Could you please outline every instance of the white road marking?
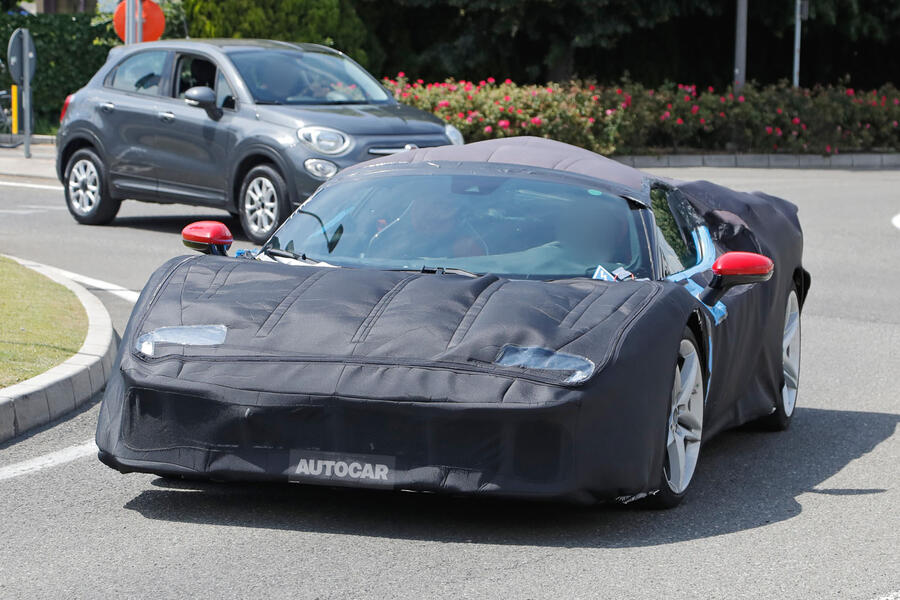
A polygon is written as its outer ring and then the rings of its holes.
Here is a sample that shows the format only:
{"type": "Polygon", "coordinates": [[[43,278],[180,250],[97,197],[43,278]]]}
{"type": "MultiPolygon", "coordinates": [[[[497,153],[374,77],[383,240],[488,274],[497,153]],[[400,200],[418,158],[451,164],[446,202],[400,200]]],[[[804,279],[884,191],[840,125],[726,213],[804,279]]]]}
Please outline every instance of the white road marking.
{"type": "Polygon", "coordinates": [[[111,293],[133,304],[139,299],[139,292],[127,289],[117,285],[54,267],[49,267],[62,275],[85,286],[90,289],[93,288],[111,293]]]}
{"type": "Polygon", "coordinates": [[[18,463],[0,468],[0,481],[6,480],[70,462],[77,459],[95,454],[98,449],[93,439],[80,444],[18,463]]]}
{"type": "Polygon", "coordinates": [[[20,206],[23,208],[35,209],[46,210],[59,210],[63,211],[67,210],[67,206],[46,205],[22,204],[18,206],[20,206]]]}
{"type": "Polygon", "coordinates": [[[37,266],[53,271],[62,276],[77,282],[90,289],[105,291],[110,293],[132,304],[136,302],[139,296],[139,292],[127,289],[121,286],[75,273],[51,266],[24,259],[16,259],[20,262],[37,266]]]}
{"type": "Polygon", "coordinates": [[[0,186],[11,187],[18,187],[30,189],[39,189],[57,191],[63,191],[62,186],[56,185],[52,185],[34,184],[14,182],[4,181],[0,181],[0,186]]]}
{"type": "Polygon", "coordinates": [[[899,229],[900,229],[900,214],[898,214],[894,216],[892,220],[892,224],[899,229]]]}
{"type": "MultiPolygon", "coordinates": [[[[874,599],[875,600],[900,600],[900,590],[891,593],[874,599]]],[[[897,219],[895,216],[895,225],[897,219]]],[[[900,215],[897,216],[900,217],[900,215]]],[[[897,226],[900,227],[900,225],[897,226]]]]}

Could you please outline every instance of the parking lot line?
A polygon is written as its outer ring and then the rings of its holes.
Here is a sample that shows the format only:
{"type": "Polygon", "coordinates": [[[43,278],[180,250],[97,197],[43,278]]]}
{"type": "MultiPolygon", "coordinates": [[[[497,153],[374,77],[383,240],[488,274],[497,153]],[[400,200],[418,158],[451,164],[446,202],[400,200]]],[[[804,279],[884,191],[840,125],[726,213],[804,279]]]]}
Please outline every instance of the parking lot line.
{"type": "Polygon", "coordinates": [[[900,214],[898,214],[894,216],[892,220],[892,224],[899,229],[900,229],[900,214]]]}

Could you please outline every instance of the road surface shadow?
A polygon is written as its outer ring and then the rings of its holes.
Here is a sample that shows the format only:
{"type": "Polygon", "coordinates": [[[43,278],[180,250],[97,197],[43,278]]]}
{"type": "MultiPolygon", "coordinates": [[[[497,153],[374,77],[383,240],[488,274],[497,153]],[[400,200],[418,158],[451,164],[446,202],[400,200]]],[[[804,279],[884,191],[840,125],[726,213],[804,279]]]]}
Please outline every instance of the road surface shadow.
{"type": "Polygon", "coordinates": [[[205,214],[118,217],[107,227],[137,229],[179,235],[185,226],[196,221],[207,220],[220,221],[228,227],[234,237],[235,241],[249,242],[243,231],[239,218],[224,212],[205,214]]]}
{"type": "MultiPolygon", "coordinates": [[[[583,507],[549,503],[474,500],[433,495],[322,488],[284,484],[215,484],[159,479],[124,506],[151,519],[185,522],[436,541],[569,547],[631,547],[663,544],[736,532],[790,519],[802,512],[796,496],[810,492],[831,495],[834,502],[843,502],[842,495],[879,494],[885,489],[816,489],[820,484],[891,436],[900,422],[900,415],[800,408],[789,432],[768,433],[743,429],[725,432],[705,447],[688,497],[679,508],[668,511],[647,511],[630,506],[606,505],[583,507]]],[[[884,488],[897,485],[886,476],[884,488]]]]}

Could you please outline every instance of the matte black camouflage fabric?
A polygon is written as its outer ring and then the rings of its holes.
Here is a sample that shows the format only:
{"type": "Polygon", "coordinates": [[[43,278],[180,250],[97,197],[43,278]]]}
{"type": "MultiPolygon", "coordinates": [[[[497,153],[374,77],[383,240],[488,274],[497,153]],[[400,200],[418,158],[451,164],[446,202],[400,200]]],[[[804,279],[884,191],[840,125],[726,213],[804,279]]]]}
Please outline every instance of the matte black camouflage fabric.
{"type": "MultiPolygon", "coordinates": [[[[97,434],[101,460],[117,469],[228,480],[271,480],[412,490],[589,501],[632,496],[658,488],[677,347],[687,323],[697,329],[709,375],[704,437],[771,412],[782,387],[781,344],[785,297],[796,287],[804,298],[810,279],[801,266],[802,236],[793,204],[768,196],[735,192],[707,182],[668,182],[677,186],[706,221],[719,253],[733,249],[758,251],[775,260],[776,274],[766,283],[735,288],[722,299],[728,315],[719,323],[681,281],[511,280],[489,274],[473,278],[459,275],[298,266],[227,257],[199,256],[174,258],[152,275],[132,313],[102,405],[97,434]],[[505,347],[540,348],[587,361],[589,372],[499,364],[505,347]],[[215,345],[154,344],[152,351],[140,341],[163,327],[223,325],[225,338],[215,345]]],[[[528,138],[407,152],[349,169],[343,176],[360,176],[375,163],[380,170],[398,162],[483,161],[570,171],[615,183],[646,204],[651,177],[589,152],[547,140],[528,138]]],[[[705,287],[708,271],[690,280],[705,287]]]]}

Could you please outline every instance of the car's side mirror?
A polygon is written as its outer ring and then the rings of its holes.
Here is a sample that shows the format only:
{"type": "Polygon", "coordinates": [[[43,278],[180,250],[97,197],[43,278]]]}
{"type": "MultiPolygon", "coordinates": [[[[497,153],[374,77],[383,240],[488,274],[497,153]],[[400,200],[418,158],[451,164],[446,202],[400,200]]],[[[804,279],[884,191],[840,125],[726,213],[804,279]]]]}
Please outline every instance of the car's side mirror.
{"type": "Polygon", "coordinates": [[[729,289],[737,285],[757,283],[766,281],[770,279],[774,270],[774,262],[764,255],[748,252],[727,252],[718,258],[712,266],[713,278],[701,297],[701,301],[710,306],[714,305],[724,294],[729,289]]]}
{"type": "Polygon", "coordinates": [[[223,113],[222,109],[217,106],[216,95],[214,91],[210,88],[205,86],[198,86],[188,89],[185,93],[184,101],[189,105],[204,109],[213,120],[217,120],[221,117],[223,113]]]}
{"type": "Polygon", "coordinates": [[[182,231],[183,244],[187,247],[202,253],[225,256],[233,241],[233,237],[226,225],[217,221],[199,221],[187,225],[182,231]]]}

